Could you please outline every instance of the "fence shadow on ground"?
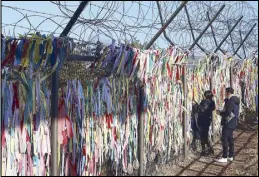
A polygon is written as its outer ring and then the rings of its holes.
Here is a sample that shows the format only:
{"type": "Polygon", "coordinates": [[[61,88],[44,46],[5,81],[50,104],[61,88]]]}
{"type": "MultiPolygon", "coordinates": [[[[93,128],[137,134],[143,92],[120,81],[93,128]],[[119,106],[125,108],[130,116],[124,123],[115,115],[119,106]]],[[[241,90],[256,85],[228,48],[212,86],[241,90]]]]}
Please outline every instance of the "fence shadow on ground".
{"type": "MultiPolygon", "coordinates": [[[[207,175],[220,176],[224,175],[227,170],[231,165],[234,162],[230,162],[226,164],[220,164],[216,162],[213,159],[211,162],[207,163],[201,160],[202,157],[198,157],[193,160],[186,166],[179,166],[183,168],[183,169],[174,176],[179,176],[183,175],[186,171],[188,171],[196,173],[197,174],[193,176],[202,176],[207,175]],[[196,163],[200,163],[207,164],[201,169],[203,170],[194,170],[190,167],[196,163]],[[217,172],[208,172],[206,171],[211,169],[209,168],[213,166],[217,166],[221,170],[217,170],[217,172]]],[[[243,150],[245,149],[255,136],[256,136],[257,132],[254,132],[247,140],[244,144],[243,146],[235,147],[239,149],[236,152],[236,156],[243,150]]],[[[246,131],[241,131],[234,139],[236,140],[242,136],[246,131]]],[[[222,153],[222,152],[215,154],[215,158],[217,158],[221,157],[222,153]]],[[[240,161],[236,160],[239,162],[244,164],[247,162],[243,161],[240,161]]],[[[218,141],[219,142],[215,143],[214,147],[220,143],[222,142],[218,141]]],[[[248,168],[247,166],[246,170],[248,168]]],[[[250,164],[249,166],[251,166],[250,164]]]]}

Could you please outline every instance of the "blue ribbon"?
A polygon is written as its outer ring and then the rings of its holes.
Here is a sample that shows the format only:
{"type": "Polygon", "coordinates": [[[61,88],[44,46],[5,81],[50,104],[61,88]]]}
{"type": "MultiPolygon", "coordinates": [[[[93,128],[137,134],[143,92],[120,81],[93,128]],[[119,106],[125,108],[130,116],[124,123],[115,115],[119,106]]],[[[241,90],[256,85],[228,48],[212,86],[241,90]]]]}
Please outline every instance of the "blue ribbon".
{"type": "Polygon", "coordinates": [[[130,49],[129,53],[128,54],[128,59],[125,66],[126,70],[125,71],[127,75],[128,76],[129,76],[132,69],[133,61],[134,57],[134,53],[133,49],[130,49]]]}
{"type": "Polygon", "coordinates": [[[116,62],[112,62],[114,63],[112,71],[112,73],[114,73],[120,61],[121,57],[121,56],[124,51],[125,46],[123,45],[121,45],[120,50],[120,52],[115,61],[116,62]]]}
{"type": "Polygon", "coordinates": [[[33,40],[32,45],[29,52],[29,58],[30,68],[34,68],[35,63],[33,59],[34,56],[33,55],[36,42],[37,41],[33,40]]]}
{"type": "Polygon", "coordinates": [[[35,65],[35,69],[38,69],[39,68],[43,61],[44,56],[44,52],[47,42],[45,41],[39,45],[39,50],[40,58],[39,62],[35,65]]]}
{"type": "Polygon", "coordinates": [[[16,55],[15,66],[18,65],[22,64],[21,63],[22,51],[23,53],[24,40],[21,40],[18,45],[16,51],[16,55]]]}
{"type": "Polygon", "coordinates": [[[37,103],[36,103],[38,107],[36,114],[36,130],[37,132],[40,124],[41,116],[41,106],[40,101],[41,103],[40,87],[40,79],[37,75],[36,88],[36,93],[37,103]]]}
{"type": "Polygon", "coordinates": [[[51,55],[50,56],[50,63],[53,67],[55,65],[57,58],[57,40],[55,37],[52,42],[53,50],[51,55]]]}
{"type": "Polygon", "coordinates": [[[1,58],[2,62],[5,58],[5,54],[6,44],[6,39],[4,38],[2,38],[1,45],[2,43],[2,47],[1,51],[2,55],[2,60],[1,58]]]}
{"type": "Polygon", "coordinates": [[[66,54],[66,50],[65,46],[61,45],[63,46],[59,49],[60,53],[59,51],[59,56],[60,62],[58,66],[58,69],[61,69],[63,66],[65,60],[66,54]]]}

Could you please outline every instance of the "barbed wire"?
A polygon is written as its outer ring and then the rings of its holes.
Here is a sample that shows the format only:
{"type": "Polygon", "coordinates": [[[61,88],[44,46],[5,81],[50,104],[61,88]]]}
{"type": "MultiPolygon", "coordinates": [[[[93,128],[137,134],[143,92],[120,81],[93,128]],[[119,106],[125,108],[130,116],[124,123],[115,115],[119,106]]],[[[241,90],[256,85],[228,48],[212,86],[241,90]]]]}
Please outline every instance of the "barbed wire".
{"type": "MultiPolygon", "coordinates": [[[[110,44],[112,39],[122,43],[131,42],[138,40],[143,44],[149,41],[161,27],[161,22],[159,16],[159,8],[163,19],[163,24],[166,21],[181,3],[181,1],[159,1],[161,8],[157,7],[156,1],[91,1],[78,19],[75,25],[69,34],[69,36],[77,41],[82,43],[102,41],[103,43],[110,44]]],[[[219,44],[229,31],[229,27],[233,26],[241,15],[244,15],[242,20],[231,34],[232,40],[229,36],[221,48],[233,54],[241,42],[240,32],[243,39],[254,23],[258,23],[258,11],[247,2],[243,1],[189,1],[186,6],[189,13],[192,28],[195,38],[197,37],[209,22],[208,13],[211,19],[217,12],[224,3],[224,9],[212,24],[213,32],[210,27],[199,41],[199,45],[211,53],[216,47],[214,36],[218,44],[219,44]]],[[[61,1],[49,1],[53,8],[58,9],[58,13],[41,12],[31,8],[22,8],[9,5],[7,1],[1,6],[5,10],[11,10],[17,13],[17,19],[13,22],[8,23],[8,17],[3,16],[2,31],[7,35],[15,36],[22,32],[26,34],[36,31],[47,33],[60,34],[77,8],[80,2],[76,1],[71,2],[61,1]]],[[[193,42],[193,40],[186,13],[183,9],[167,28],[166,32],[172,42],[186,50],[193,42]]],[[[244,43],[244,48],[247,54],[258,50],[258,24],[244,43]]],[[[157,47],[166,48],[169,44],[162,34],[155,44],[157,47]]],[[[196,56],[204,54],[196,45],[193,51],[196,56]]],[[[244,58],[244,52],[240,48],[238,55],[244,58]]]]}

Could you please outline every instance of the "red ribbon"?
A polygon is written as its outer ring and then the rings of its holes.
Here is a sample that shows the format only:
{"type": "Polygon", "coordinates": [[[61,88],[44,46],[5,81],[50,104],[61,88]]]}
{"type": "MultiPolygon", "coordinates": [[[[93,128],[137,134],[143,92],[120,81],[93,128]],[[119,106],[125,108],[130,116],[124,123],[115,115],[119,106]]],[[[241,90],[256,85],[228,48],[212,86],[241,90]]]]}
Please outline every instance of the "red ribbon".
{"type": "Polygon", "coordinates": [[[68,143],[68,141],[67,130],[63,130],[65,131],[62,131],[63,140],[62,144],[61,144],[64,149],[68,143]]]}
{"type": "Polygon", "coordinates": [[[83,154],[83,156],[86,156],[86,146],[84,145],[82,150],[83,154]]]}
{"type": "Polygon", "coordinates": [[[182,60],[184,57],[184,55],[181,56],[179,61],[183,61],[182,60]]]}
{"type": "Polygon", "coordinates": [[[111,129],[112,118],[112,114],[107,114],[106,117],[106,122],[108,125],[108,129],[111,129]]]}
{"type": "Polygon", "coordinates": [[[167,68],[169,77],[172,79],[172,70],[170,69],[169,62],[167,62],[166,66],[167,68]]]}
{"type": "Polygon", "coordinates": [[[244,77],[245,75],[244,71],[241,71],[240,73],[240,77],[244,77]]]}
{"type": "Polygon", "coordinates": [[[180,80],[179,67],[177,66],[176,81],[177,79],[177,81],[180,80]]]}
{"type": "Polygon", "coordinates": [[[182,69],[182,76],[186,75],[185,74],[185,66],[183,66],[182,69]]]}
{"type": "Polygon", "coordinates": [[[18,82],[15,82],[13,85],[14,94],[13,99],[12,110],[12,112],[13,114],[16,107],[18,109],[19,108],[19,104],[18,91],[18,82]]]}
{"type": "Polygon", "coordinates": [[[221,100],[225,99],[224,98],[224,89],[225,85],[224,84],[221,88],[220,92],[221,94],[220,93],[221,97],[221,100]]]}
{"type": "Polygon", "coordinates": [[[70,170],[71,174],[71,176],[77,176],[77,171],[76,173],[77,169],[77,165],[75,162],[74,166],[71,161],[70,164],[71,172],[70,170]]]}
{"type": "Polygon", "coordinates": [[[29,41],[27,40],[25,40],[24,43],[23,48],[22,57],[23,59],[26,55],[28,50],[29,45],[29,41]]]}
{"type": "Polygon", "coordinates": [[[30,138],[27,130],[26,132],[26,142],[30,142],[30,138]]]}
{"type": "Polygon", "coordinates": [[[177,63],[179,59],[179,55],[178,57],[177,55],[175,63],[177,63]]]}
{"type": "Polygon", "coordinates": [[[34,114],[33,117],[33,130],[36,131],[37,131],[36,126],[36,114],[34,114]]]}
{"type": "Polygon", "coordinates": [[[183,58],[185,56],[177,56],[176,59],[175,63],[176,63],[180,62],[183,58]]]}
{"type": "Polygon", "coordinates": [[[133,62],[131,69],[130,75],[133,71],[134,67],[134,66],[136,62],[136,59],[139,53],[139,50],[137,50],[137,52],[134,57],[133,62]]]}
{"type": "Polygon", "coordinates": [[[213,91],[213,95],[216,95],[216,91],[214,87],[213,91]]]}
{"type": "Polygon", "coordinates": [[[17,42],[15,39],[11,45],[11,47],[9,55],[8,54],[6,58],[1,64],[2,69],[4,67],[9,63],[14,61],[16,50],[17,46],[17,42]]]}

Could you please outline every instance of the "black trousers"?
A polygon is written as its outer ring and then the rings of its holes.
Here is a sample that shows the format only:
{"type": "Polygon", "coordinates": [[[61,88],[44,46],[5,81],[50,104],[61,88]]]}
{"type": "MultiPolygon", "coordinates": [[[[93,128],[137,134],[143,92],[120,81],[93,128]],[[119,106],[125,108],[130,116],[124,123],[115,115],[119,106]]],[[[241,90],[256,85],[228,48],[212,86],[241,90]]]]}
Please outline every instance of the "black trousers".
{"type": "Polygon", "coordinates": [[[206,144],[208,148],[211,149],[212,149],[209,139],[209,126],[203,126],[205,127],[201,127],[200,133],[200,137],[202,149],[202,151],[205,151],[206,146],[206,144]]]}
{"type": "Polygon", "coordinates": [[[234,130],[229,128],[225,126],[223,126],[222,132],[222,136],[221,141],[222,139],[223,153],[223,158],[227,158],[227,157],[231,158],[234,157],[234,143],[233,132],[234,130]]]}
{"type": "Polygon", "coordinates": [[[193,136],[192,145],[196,145],[196,141],[201,138],[198,136],[200,135],[199,132],[199,130],[194,119],[193,118],[191,123],[193,136]]]}

